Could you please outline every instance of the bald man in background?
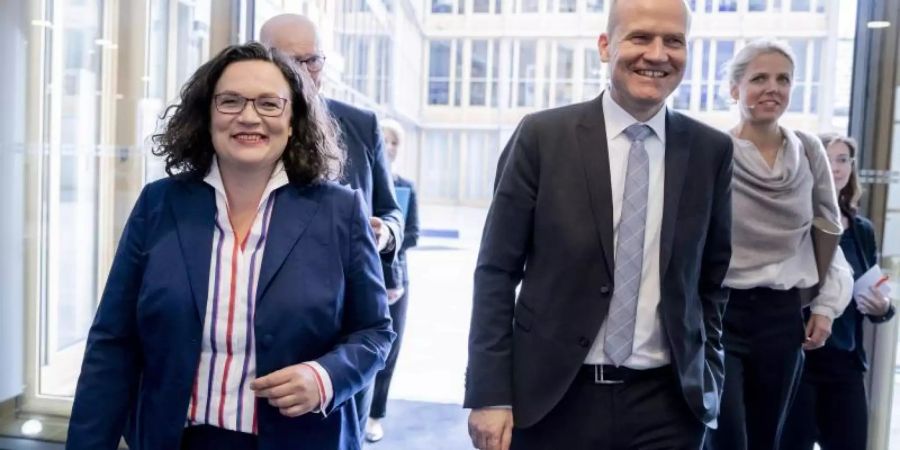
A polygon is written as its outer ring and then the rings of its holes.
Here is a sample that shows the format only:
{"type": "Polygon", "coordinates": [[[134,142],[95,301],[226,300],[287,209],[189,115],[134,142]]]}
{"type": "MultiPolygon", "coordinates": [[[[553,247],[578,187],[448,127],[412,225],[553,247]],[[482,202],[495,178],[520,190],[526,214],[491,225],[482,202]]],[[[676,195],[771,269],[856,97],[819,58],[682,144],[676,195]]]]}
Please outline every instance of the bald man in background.
{"type": "MultiPolygon", "coordinates": [[[[367,200],[372,228],[376,236],[384,270],[386,289],[397,288],[399,283],[393,279],[392,271],[387,269],[393,264],[402,242],[404,225],[401,211],[396,200],[392,179],[386,159],[381,131],[375,113],[332,99],[325,99],[329,112],[339,123],[342,135],[341,139],[347,153],[344,181],[355,189],[360,189],[367,200]]],[[[325,59],[316,24],[305,16],[293,14],[283,14],[274,17],[264,23],[260,32],[260,41],[266,45],[278,49],[294,59],[301,69],[306,69],[320,90],[325,59]]],[[[364,435],[365,425],[371,400],[371,385],[354,396],[360,427],[360,436],[364,435]]]]}

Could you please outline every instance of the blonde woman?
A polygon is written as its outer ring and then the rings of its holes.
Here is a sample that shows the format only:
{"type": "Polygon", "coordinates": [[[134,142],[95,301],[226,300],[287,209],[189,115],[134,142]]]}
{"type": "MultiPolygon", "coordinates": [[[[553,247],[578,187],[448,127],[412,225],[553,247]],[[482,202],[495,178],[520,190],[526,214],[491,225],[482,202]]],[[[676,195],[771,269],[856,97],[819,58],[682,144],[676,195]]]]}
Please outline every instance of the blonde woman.
{"type": "Polygon", "coordinates": [[[810,231],[813,217],[819,217],[838,229],[841,224],[827,157],[818,139],[787,128],[780,121],[790,102],[795,63],[790,47],[778,41],[758,40],[750,43],[738,52],[729,67],[730,93],[740,112],[740,121],[730,132],[734,142],[732,257],[725,283],[732,290],[723,322],[723,340],[725,351],[725,379],[718,428],[707,437],[707,447],[718,450],[778,450],[783,423],[803,364],[803,349],[821,348],[830,334],[832,321],[846,306],[852,284],[850,272],[840,251],[835,256],[823,281],[819,279],[810,231]],[[801,291],[818,284],[820,288],[810,307],[810,319],[804,320],[801,291]]]}

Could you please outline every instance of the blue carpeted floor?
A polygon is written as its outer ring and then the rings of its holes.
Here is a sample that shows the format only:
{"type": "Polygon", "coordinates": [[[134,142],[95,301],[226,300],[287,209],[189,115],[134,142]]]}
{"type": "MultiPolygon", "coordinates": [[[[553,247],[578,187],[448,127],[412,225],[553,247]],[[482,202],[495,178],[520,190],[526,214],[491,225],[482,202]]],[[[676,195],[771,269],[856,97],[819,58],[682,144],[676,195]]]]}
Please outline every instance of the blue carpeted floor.
{"type": "Polygon", "coordinates": [[[387,417],[382,421],[385,431],[385,438],[378,443],[365,445],[365,450],[463,450],[472,448],[467,429],[468,411],[457,404],[444,404],[397,400],[390,400],[388,404],[387,417]]]}
{"type": "MultiPolygon", "coordinates": [[[[388,404],[388,416],[383,421],[385,436],[381,442],[365,445],[365,450],[463,450],[472,448],[467,432],[467,411],[457,404],[444,404],[397,400],[390,400],[388,404]]],[[[62,450],[63,444],[13,439],[0,437],[0,450],[62,450]]]]}

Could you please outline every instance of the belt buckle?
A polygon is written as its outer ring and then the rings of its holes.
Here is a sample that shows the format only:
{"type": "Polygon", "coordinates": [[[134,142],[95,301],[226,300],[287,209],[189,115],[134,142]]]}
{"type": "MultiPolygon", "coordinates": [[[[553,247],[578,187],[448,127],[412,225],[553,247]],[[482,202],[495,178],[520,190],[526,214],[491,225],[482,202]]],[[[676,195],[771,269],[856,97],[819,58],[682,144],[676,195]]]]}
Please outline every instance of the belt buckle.
{"type": "Polygon", "coordinates": [[[603,365],[594,365],[594,380],[595,384],[612,385],[619,384],[623,384],[625,380],[613,380],[605,378],[603,369],[603,365]]]}

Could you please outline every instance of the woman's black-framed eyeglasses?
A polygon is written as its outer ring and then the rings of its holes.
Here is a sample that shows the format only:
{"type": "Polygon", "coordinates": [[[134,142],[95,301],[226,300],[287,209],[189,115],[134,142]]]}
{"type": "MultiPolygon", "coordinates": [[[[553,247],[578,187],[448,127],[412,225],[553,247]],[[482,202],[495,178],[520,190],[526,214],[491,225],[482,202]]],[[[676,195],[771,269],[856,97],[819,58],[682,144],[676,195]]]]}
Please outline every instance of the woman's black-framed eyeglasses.
{"type": "Polygon", "coordinates": [[[223,93],[214,95],[214,103],[217,111],[223,114],[236,115],[242,113],[248,102],[252,103],[255,110],[260,116],[271,117],[280,117],[283,113],[288,100],[277,96],[265,96],[254,98],[247,98],[237,94],[227,93],[223,93]]]}

